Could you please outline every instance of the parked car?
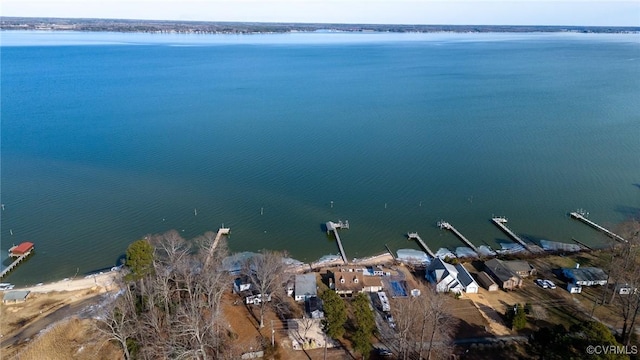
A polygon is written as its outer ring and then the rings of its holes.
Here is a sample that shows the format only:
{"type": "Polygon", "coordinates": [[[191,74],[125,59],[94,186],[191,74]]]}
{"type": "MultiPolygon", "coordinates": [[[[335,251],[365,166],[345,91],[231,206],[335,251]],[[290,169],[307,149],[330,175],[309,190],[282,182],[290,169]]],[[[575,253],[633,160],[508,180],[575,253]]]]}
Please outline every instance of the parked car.
{"type": "Polygon", "coordinates": [[[549,287],[545,280],[541,279],[536,279],[535,282],[537,285],[545,289],[549,287]]]}
{"type": "Polygon", "coordinates": [[[555,289],[556,287],[556,286],[552,281],[548,280],[545,279],[544,282],[547,286],[547,287],[551,289],[555,289]]]}
{"type": "Polygon", "coordinates": [[[382,357],[389,357],[393,356],[393,354],[390,350],[382,348],[378,348],[377,351],[378,355],[379,355],[382,357]]]}

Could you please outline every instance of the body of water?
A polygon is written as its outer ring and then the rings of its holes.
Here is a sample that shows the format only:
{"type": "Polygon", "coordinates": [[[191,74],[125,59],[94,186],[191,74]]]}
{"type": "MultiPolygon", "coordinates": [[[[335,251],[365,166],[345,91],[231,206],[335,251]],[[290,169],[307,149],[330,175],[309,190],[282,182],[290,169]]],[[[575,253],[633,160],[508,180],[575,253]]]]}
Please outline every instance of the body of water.
{"type": "Polygon", "coordinates": [[[311,261],[338,250],[320,226],[328,220],[348,219],[352,227],[341,235],[349,258],[384,252],[384,243],[393,248],[418,248],[403,235],[416,230],[433,248],[462,246],[452,234],[436,229],[435,222],[444,218],[479,246],[507,239],[489,220],[493,214],[507,216],[512,229],[531,238],[570,242],[572,237],[590,244],[602,244],[602,235],[566,216],[566,212],[585,207],[594,221],[611,226],[640,211],[640,42],[637,35],[544,34],[351,34],[329,33],[237,36],[37,32],[3,32],[1,54],[1,112],[2,250],[27,239],[36,244],[36,254],[5,279],[15,283],[37,283],[114,265],[129,243],[145,235],[175,229],[190,238],[223,225],[232,228],[231,250],[282,249],[301,261],[311,261]]]}

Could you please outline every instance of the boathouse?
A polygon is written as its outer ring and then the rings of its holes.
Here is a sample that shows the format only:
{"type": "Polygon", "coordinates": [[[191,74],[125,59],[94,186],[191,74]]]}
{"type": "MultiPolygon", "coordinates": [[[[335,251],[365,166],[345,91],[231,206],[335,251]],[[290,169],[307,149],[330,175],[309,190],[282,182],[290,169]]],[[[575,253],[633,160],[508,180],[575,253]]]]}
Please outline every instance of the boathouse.
{"type": "Polygon", "coordinates": [[[11,247],[9,250],[9,255],[12,257],[19,257],[28,253],[33,250],[34,246],[35,245],[31,242],[24,242],[16,246],[11,247]]]}

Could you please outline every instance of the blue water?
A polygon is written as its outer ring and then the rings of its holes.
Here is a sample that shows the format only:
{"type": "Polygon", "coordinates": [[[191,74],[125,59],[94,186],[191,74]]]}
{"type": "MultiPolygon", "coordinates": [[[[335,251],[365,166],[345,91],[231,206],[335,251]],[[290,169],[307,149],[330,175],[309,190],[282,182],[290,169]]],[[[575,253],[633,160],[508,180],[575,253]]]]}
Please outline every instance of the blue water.
{"type": "Polygon", "coordinates": [[[283,249],[304,262],[338,250],[321,229],[323,222],[348,218],[352,228],[340,233],[349,258],[382,252],[386,243],[392,248],[417,247],[402,235],[417,230],[432,248],[461,246],[454,236],[434,227],[437,220],[446,219],[478,246],[507,238],[488,221],[493,214],[507,216],[513,231],[532,237],[567,242],[573,237],[589,244],[603,244],[602,235],[564,215],[578,207],[588,209],[592,220],[609,227],[640,212],[640,42],[637,35],[539,34],[304,34],[237,36],[29,32],[2,32],[1,37],[1,151],[2,211],[1,249],[28,239],[36,244],[36,255],[6,278],[13,283],[36,283],[114,265],[129,243],[148,234],[176,229],[189,238],[222,225],[232,227],[231,250],[283,249]]]}

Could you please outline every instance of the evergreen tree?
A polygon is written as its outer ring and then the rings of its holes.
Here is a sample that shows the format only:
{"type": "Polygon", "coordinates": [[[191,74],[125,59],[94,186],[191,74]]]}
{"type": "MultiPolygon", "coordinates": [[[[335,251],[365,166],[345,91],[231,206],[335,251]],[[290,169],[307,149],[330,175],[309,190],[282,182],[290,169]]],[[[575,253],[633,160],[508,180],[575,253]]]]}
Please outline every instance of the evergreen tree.
{"type": "Polygon", "coordinates": [[[520,330],[526,327],[527,322],[526,315],[523,304],[517,304],[515,307],[515,311],[512,318],[512,329],[515,330],[520,330]]]}
{"type": "Polygon", "coordinates": [[[376,327],[374,314],[370,307],[370,303],[367,297],[364,293],[360,293],[354,298],[353,302],[354,322],[356,329],[352,337],[354,349],[364,357],[369,354],[372,348],[371,338],[376,327]]]}
{"type": "Polygon", "coordinates": [[[138,280],[153,272],[154,248],[146,239],[142,239],[136,241],[129,245],[126,252],[126,260],[125,265],[130,269],[131,273],[127,275],[128,280],[138,280]]]}
{"type": "Polygon", "coordinates": [[[347,320],[347,313],[344,301],[332,290],[327,290],[322,293],[321,297],[323,301],[323,307],[325,314],[325,318],[323,322],[324,329],[328,336],[335,339],[342,337],[345,331],[344,326],[347,320]]]}

